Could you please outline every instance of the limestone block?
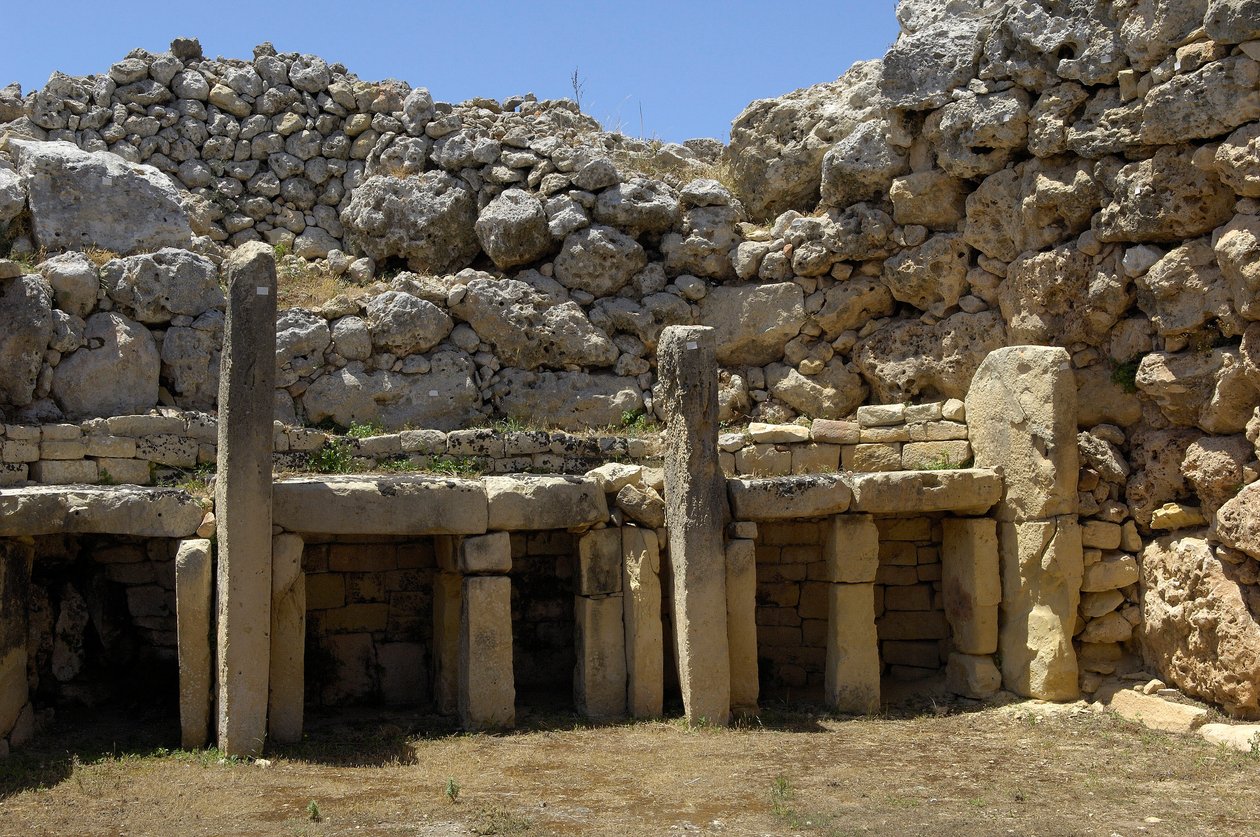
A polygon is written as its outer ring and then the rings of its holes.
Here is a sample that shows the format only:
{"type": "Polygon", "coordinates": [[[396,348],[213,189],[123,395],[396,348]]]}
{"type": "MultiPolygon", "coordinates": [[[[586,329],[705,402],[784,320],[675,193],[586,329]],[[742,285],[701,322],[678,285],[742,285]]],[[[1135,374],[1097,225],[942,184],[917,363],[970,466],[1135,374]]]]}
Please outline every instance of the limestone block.
{"type": "Polygon", "coordinates": [[[984,699],[994,694],[1001,687],[1001,675],[990,656],[978,656],[952,652],[946,666],[946,687],[953,693],[976,699],[984,699]]]}
{"type": "Polygon", "coordinates": [[[627,709],[632,718],[652,718],[661,716],[663,701],[663,636],[659,541],[654,531],[635,527],[625,527],[622,533],[623,567],[623,600],[627,677],[627,709]]]}
{"type": "Polygon", "coordinates": [[[101,458],[96,460],[98,468],[98,479],[102,482],[108,484],[130,484],[141,485],[148,484],[152,478],[150,464],[144,460],[130,459],[101,458]]]}
{"type": "Polygon", "coordinates": [[[581,528],[608,521],[608,510],[605,494],[599,483],[592,479],[570,476],[519,475],[487,477],[483,478],[489,509],[488,528],[492,530],[517,531],[581,528]]]}
{"type": "Polygon", "coordinates": [[[905,412],[906,408],[904,404],[887,404],[885,405],[866,405],[858,408],[856,416],[859,426],[863,428],[899,425],[905,422],[905,412]]]}
{"type": "Polygon", "coordinates": [[[1004,687],[1024,696],[1050,700],[1073,700],[1078,693],[1076,656],[1072,644],[1083,571],[1083,560],[1079,524],[1074,515],[1047,520],[1021,523],[1001,522],[998,531],[1002,571],[1002,625],[999,640],[1004,687]]]}
{"type": "Polygon", "coordinates": [[[268,693],[272,558],[272,436],[275,365],[276,274],[273,250],[260,242],[250,242],[237,249],[226,263],[228,302],[223,351],[223,373],[220,378],[216,494],[218,557],[218,747],[230,756],[260,756],[266,732],[268,693]]]}
{"type": "Polygon", "coordinates": [[[48,485],[94,484],[99,478],[99,470],[97,462],[92,460],[41,460],[30,464],[30,474],[33,481],[48,485]]]}
{"type": "MultiPolygon", "coordinates": [[[[965,440],[955,440],[953,441],[929,441],[908,443],[902,446],[902,464],[907,470],[953,468],[969,462],[973,457],[969,442],[965,440]]],[[[922,425],[929,428],[934,425],[922,425]]]]}
{"type": "Polygon", "coordinates": [[[634,485],[625,485],[615,494],[615,505],[631,520],[651,529],[662,528],[665,524],[665,511],[663,498],[652,488],[639,488],[634,485]]]}
{"type": "Polygon", "coordinates": [[[298,535],[284,533],[272,537],[271,649],[268,683],[268,732],[272,740],[281,743],[298,743],[302,737],[305,678],[304,664],[306,621],[305,577],[302,571],[303,539],[298,535]]]}
{"type": "Polygon", "coordinates": [[[788,475],[791,471],[791,453],[786,447],[766,444],[752,444],[739,449],[734,456],[738,474],[769,475],[788,475]]]}
{"type": "Polygon", "coordinates": [[[458,709],[460,634],[461,628],[462,576],[453,572],[437,572],[433,580],[433,612],[434,700],[437,711],[444,715],[454,715],[458,709]]]}
{"type": "Polygon", "coordinates": [[[770,424],[754,422],[747,427],[748,437],[752,442],[773,444],[806,442],[810,440],[810,428],[801,425],[791,424],[770,424]]]}
{"type": "Polygon", "coordinates": [[[823,444],[810,444],[806,445],[794,445],[791,449],[792,463],[791,472],[796,475],[807,474],[817,474],[832,473],[838,471],[840,467],[841,447],[837,445],[823,444]]]}
{"type": "Polygon", "coordinates": [[[1260,740],[1260,724],[1230,724],[1212,723],[1201,726],[1197,732],[1209,743],[1220,745],[1244,753],[1252,753],[1260,740]]]}
{"type": "Polygon", "coordinates": [[[604,721],[622,718],[626,715],[627,679],[622,595],[611,595],[594,598],[580,595],[575,598],[575,639],[576,667],[574,675],[575,707],[579,713],[590,719],[604,721]]]}
{"type": "Polygon", "coordinates": [[[965,654],[986,655],[994,653],[998,646],[997,620],[1002,594],[999,570],[999,558],[996,522],[990,519],[946,519],[943,523],[942,558],[942,589],[945,611],[953,632],[954,647],[965,654]]]}
{"type": "Polygon", "coordinates": [[[733,539],[726,543],[726,563],[727,628],[731,683],[731,711],[737,715],[754,715],[757,711],[759,692],[757,649],[757,626],[756,621],[757,599],[756,541],[733,539]]]}
{"type": "Polygon", "coordinates": [[[829,592],[829,611],[825,681],[825,699],[828,706],[839,712],[858,714],[875,714],[880,709],[880,674],[881,668],[874,611],[874,584],[831,584],[829,592]]]}
{"type": "Polygon", "coordinates": [[[622,529],[617,526],[585,533],[578,541],[578,554],[576,586],[576,594],[580,596],[598,596],[622,593],[622,562],[623,558],[622,529]]]}
{"type": "Polygon", "coordinates": [[[1082,523],[1081,529],[1083,547],[1110,550],[1114,550],[1120,548],[1122,530],[1120,524],[1097,520],[1089,520],[1082,523]]]}
{"type": "Polygon", "coordinates": [[[847,480],[853,492],[850,510],[874,514],[923,513],[938,511],[953,511],[970,514],[983,514],[1001,498],[1003,480],[995,471],[981,468],[939,471],[911,471],[849,475],[847,480]]]}
{"type": "Polygon", "coordinates": [[[1131,689],[1122,689],[1115,692],[1104,704],[1110,709],[1127,720],[1142,724],[1148,728],[1177,733],[1190,733],[1208,720],[1208,709],[1169,701],[1154,695],[1147,695],[1131,689]]]}
{"type": "Polygon", "coordinates": [[[212,573],[211,542],[205,539],[189,539],[181,542],[175,557],[176,613],[178,643],[181,746],[186,749],[204,748],[209,733],[212,684],[210,633],[211,627],[212,573]]]}
{"type": "Polygon", "coordinates": [[[486,490],[479,481],[416,475],[376,477],[356,476],[295,477],[276,480],[273,492],[275,523],[289,531],[337,534],[481,534],[487,530],[486,490]]]}
{"type": "Polygon", "coordinates": [[[865,443],[843,448],[842,463],[845,470],[865,473],[895,471],[902,470],[901,443],[883,442],[881,443],[865,443]]]}
{"type": "Polygon", "coordinates": [[[825,539],[823,549],[823,557],[826,564],[825,580],[840,583],[869,583],[874,581],[879,567],[879,532],[871,516],[863,514],[834,515],[825,524],[825,539]]]}
{"type": "Polygon", "coordinates": [[[838,444],[856,444],[860,438],[860,426],[854,422],[823,419],[814,419],[811,425],[811,438],[815,443],[838,444]]]}
{"type": "Polygon", "coordinates": [[[458,703],[460,723],[467,730],[510,728],[515,724],[515,692],[513,676],[511,613],[511,579],[505,576],[472,576],[463,579],[458,676],[459,680],[458,703]]]}
{"type": "Polygon", "coordinates": [[[6,490],[0,497],[0,537],[65,533],[111,534],[181,538],[191,536],[200,524],[204,512],[196,500],[182,490],[123,486],[81,486],[66,487],[41,485],[6,490]]]}
{"type": "Polygon", "coordinates": [[[718,447],[716,334],[712,328],[671,326],[663,330],[657,350],[659,382],[666,423],[665,495],[673,587],[675,639],[679,678],[687,719],[694,724],[702,719],[721,726],[728,721],[730,709],[730,665],[727,634],[726,562],[723,532],[729,517],[725,479],[719,466],[718,447]]]}
{"type": "Polygon", "coordinates": [[[72,460],[81,459],[87,454],[87,445],[85,440],[77,439],[73,440],[47,440],[40,443],[40,458],[48,460],[72,460]]]}
{"type": "Polygon", "coordinates": [[[798,518],[822,517],[842,513],[849,508],[851,492],[840,474],[818,474],[768,478],[741,478],[728,480],[726,484],[734,517],[741,520],[780,520],[798,518]]]}
{"type": "Polygon", "coordinates": [[[966,398],[966,412],[976,467],[1003,467],[1004,491],[996,513],[1001,520],[1030,520],[1075,513],[1078,458],[1076,439],[1076,389],[1067,352],[1060,348],[1019,346],[1000,349],[989,354],[977,370],[966,398]]]}
{"type": "Polygon", "coordinates": [[[27,663],[27,648],[23,645],[5,650],[0,656],[0,729],[6,737],[13,730],[28,699],[28,688],[26,675],[27,663]]]}
{"type": "Polygon", "coordinates": [[[1083,592],[1100,592],[1120,589],[1137,582],[1139,578],[1138,565],[1135,556],[1118,552],[1110,552],[1105,554],[1102,560],[1085,567],[1081,588],[1083,592]]]}
{"type": "Polygon", "coordinates": [[[463,538],[459,544],[457,570],[464,574],[498,574],[510,572],[512,565],[510,538],[507,532],[495,532],[482,536],[463,538]]]}

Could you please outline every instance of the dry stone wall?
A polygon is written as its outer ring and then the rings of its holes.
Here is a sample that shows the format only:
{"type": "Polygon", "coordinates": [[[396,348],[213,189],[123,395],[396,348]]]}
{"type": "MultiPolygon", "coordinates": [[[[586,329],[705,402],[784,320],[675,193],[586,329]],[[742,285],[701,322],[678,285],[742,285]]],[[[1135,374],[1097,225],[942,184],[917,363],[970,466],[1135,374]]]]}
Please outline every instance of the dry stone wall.
{"type": "MultiPolygon", "coordinates": [[[[659,146],[603,132],[569,103],[518,98],[447,105],[400,81],[365,82],[317,58],[259,47],[252,61],[209,60],[185,40],[160,55],[137,50],[99,77],[55,77],[28,97],[11,86],[0,93],[0,291],[0,396],[5,412],[4,479],[56,481],[141,477],[144,461],[188,467],[213,453],[195,429],[126,433],[83,423],[154,409],[214,410],[223,305],[217,272],[228,249],[259,238],[289,250],[289,271],[341,280],[344,294],[278,316],[276,412],[278,453],[295,462],[326,442],[301,424],[379,423],[389,434],[354,442],[362,458],[470,455],[488,470],[579,470],[623,454],[618,444],[578,457],[557,437],[514,433],[489,443],[459,428],[503,417],[573,429],[613,425],[657,410],[656,345],[666,325],[715,327],[721,420],[751,427],[720,442],[726,472],[753,475],[960,465],[971,456],[964,415],[955,412],[984,356],[1007,345],[1038,344],[1065,348],[1078,392],[1078,512],[1086,557],[1076,643],[1086,686],[1139,651],[1172,683],[1242,714],[1260,713],[1254,694],[1205,664],[1187,664],[1166,639],[1194,617],[1175,591],[1203,582],[1197,556],[1212,555],[1221,620],[1253,627],[1260,547],[1247,522],[1256,512],[1260,313],[1260,30],[1251,0],[1143,0],[1134,3],[901,0],[901,35],[883,59],[858,64],[837,80],[750,105],[733,123],[729,146],[710,140],[659,146]],[[109,201],[122,182],[139,198],[127,207],[109,201]],[[904,405],[900,419],[879,418],[875,405],[904,405]],[[127,240],[110,239],[107,220],[133,231],[127,240]]],[[[1243,628],[1224,638],[1217,659],[1248,660],[1243,628]]],[[[629,441],[624,456],[652,459],[651,443],[629,441]]]]}

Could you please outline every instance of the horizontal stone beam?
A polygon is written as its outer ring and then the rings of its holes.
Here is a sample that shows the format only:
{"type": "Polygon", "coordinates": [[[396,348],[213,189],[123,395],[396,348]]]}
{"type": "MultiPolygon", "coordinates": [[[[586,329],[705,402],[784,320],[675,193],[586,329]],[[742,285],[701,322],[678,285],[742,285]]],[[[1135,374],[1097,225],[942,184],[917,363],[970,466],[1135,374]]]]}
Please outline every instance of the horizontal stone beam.
{"type": "Polygon", "coordinates": [[[854,495],[849,510],[873,514],[918,513],[949,511],[967,514],[984,514],[1001,498],[1003,479],[996,471],[985,469],[959,469],[955,470],[889,472],[846,475],[854,495]]]}
{"type": "Polygon", "coordinates": [[[584,528],[607,521],[609,513],[603,487],[593,478],[566,476],[521,475],[491,476],[483,479],[489,507],[488,526],[489,530],[518,531],[584,528]]]}
{"type": "Polygon", "coordinates": [[[273,488],[273,517],[275,524],[293,532],[337,534],[411,535],[424,534],[455,535],[487,532],[488,509],[485,489],[480,481],[409,475],[401,476],[302,477],[275,481],[273,488]]]}
{"type": "Polygon", "coordinates": [[[832,516],[844,512],[850,507],[852,493],[841,474],[823,474],[747,479],[729,479],[726,484],[734,519],[759,521],[832,516]]]}
{"type": "Polygon", "coordinates": [[[0,536],[8,537],[69,533],[82,533],[181,538],[192,536],[203,519],[204,510],[196,499],[183,490],[124,486],[31,486],[0,490],[0,536]]]}

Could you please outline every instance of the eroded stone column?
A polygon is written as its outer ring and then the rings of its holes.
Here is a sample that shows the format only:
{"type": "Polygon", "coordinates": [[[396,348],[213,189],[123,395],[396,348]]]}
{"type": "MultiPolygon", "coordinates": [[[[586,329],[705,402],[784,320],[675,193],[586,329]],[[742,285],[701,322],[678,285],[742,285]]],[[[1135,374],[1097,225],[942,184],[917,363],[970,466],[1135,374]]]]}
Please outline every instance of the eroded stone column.
{"type": "Polygon", "coordinates": [[[29,702],[27,671],[28,656],[29,604],[30,575],[33,559],[33,548],[13,541],[0,542],[0,755],[7,755],[10,743],[16,745],[29,736],[33,728],[33,712],[29,702]]]}
{"type": "Polygon", "coordinates": [[[661,716],[663,707],[663,666],[664,658],[659,540],[654,530],[630,526],[622,529],[623,577],[623,599],[627,680],[627,710],[633,718],[652,718],[661,716]]]}
{"type": "Polygon", "coordinates": [[[1003,497],[995,508],[1002,579],[1001,623],[999,641],[1003,685],[1017,694],[1043,699],[1068,700],[1079,696],[1077,663],[1072,641],[1083,571],[1081,538],[1076,512],[1076,485],[1078,470],[1076,389],[1069,356],[1063,348],[1023,346],[1000,349],[987,356],[975,374],[965,404],[976,467],[1002,469],[1004,481],[1003,497]]]}
{"type": "Polygon", "coordinates": [[[730,711],[730,669],[726,617],[726,563],[723,532],[729,515],[724,476],[719,465],[718,446],[716,338],[713,328],[692,326],[669,326],[662,331],[657,353],[662,402],[666,419],[665,500],[674,580],[673,597],[679,679],[688,722],[728,723],[730,711]]]}
{"type": "Polygon", "coordinates": [[[730,700],[732,712],[739,716],[752,716],[758,713],[759,688],[757,650],[756,603],[756,572],[755,541],[750,539],[730,539],[726,545],[727,573],[726,578],[728,650],[730,663],[730,700]]]}
{"type": "Polygon", "coordinates": [[[590,531],[579,538],[575,612],[575,646],[574,699],[577,712],[593,720],[613,720],[626,716],[627,675],[622,586],[622,529],[614,527],[590,531]]]}
{"type": "Polygon", "coordinates": [[[510,537],[505,531],[463,539],[458,550],[458,568],[463,573],[458,670],[458,707],[461,724],[467,731],[512,727],[515,721],[515,696],[512,649],[511,580],[506,574],[511,568],[510,537]]]}
{"type": "Polygon", "coordinates": [[[458,709],[458,682],[462,588],[462,575],[458,571],[456,557],[457,541],[453,536],[438,536],[433,539],[438,568],[433,580],[433,639],[434,681],[433,688],[435,707],[441,715],[454,715],[458,709]]]}
{"type": "Polygon", "coordinates": [[[824,545],[824,557],[830,589],[824,695],[827,705],[836,711],[857,714],[873,714],[879,712],[881,665],[875,617],[874,583],[878,567],[879,533],[872,516],[864,514],[835,515],[828,520],[824,545]]]}
{"type": "Polygon", "coordinates": [[[175,559],[175,577],[181,737],[181,746],[187,750],[205,747],[209,735],[212,691],[211,647],[212,569],[211,543],[209,539],[188,539],[180,542],[175,559]]]}
{"type": "Polygon", "coordinates": [[[269,681],[268,732],[272,739],[281,743],[298,743],[302,736],[304,700],[304,653],[306,622],[305,576],[302,567],[303,540],[298,534],[284,533],[273,537],[272,548],[273,555],[270,670],[269,681]]]}
{"type": "Polygon", "coordinates": [[[270,643],[271,569],[271,490],[273,403],[275,372],[276,273],[272,249],[261,242],[250,242],[235,250],[225,265],[228,288],[219,395],[216,500],[218,551],[218,747],[230,756],[258,756],[262,751],[266,729],[270,643]]]}
{"type": "Polygon", "coordinates": [[[983,698],[995,692],[1000,685],[1001,679],[992,658],[998,647],[998,613],[1001,597],[997,524],[989,518],[948,518],[943,521],[942,559],[942,589],[944,609],[951,628],[953,648],[947,667],[947,682],[952,691],[974,698],[983,698]]]}

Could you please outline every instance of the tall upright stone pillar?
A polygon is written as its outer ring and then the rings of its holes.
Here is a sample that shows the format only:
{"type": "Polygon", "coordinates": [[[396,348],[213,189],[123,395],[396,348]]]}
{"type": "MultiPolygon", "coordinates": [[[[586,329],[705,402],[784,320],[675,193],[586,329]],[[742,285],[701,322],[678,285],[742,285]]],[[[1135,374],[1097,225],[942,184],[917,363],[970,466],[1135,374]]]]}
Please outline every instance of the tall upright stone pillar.
{"type": "Polygon", "coordinates": [[[456,558],[457,540],[454,536],[435,536],[434,541],[438,570],[433,579],[433,639],[434,677],[433,690],[435,707],[440,715],[455,715],[458,709],[460,635],[462,590],[462,575],[458,570],[456,558]]]}
{"type": "Polygon", "coordinates": [[[269,681],[268,732],[272,739],[280,743],[300,743],[302,735],[305,689],[304,661],[306,620],[305,576],[302,567],[303,540],[298,534],[282,533],[273,537],[273,556],[270,669],[269,681]]]}
{"type": "Polygon", "coordinates": [[[211,542],[207,539],[188,539],[180,542],[175,560],[176,614],[178,651],[181,746],[186,749],[202,748],[206,745],[210,724],[212,677],[210,636],[213,597],[211,542]]]}
{"type": "Polygon", "coordinates": [[[266,730],[270,646],[272,503],[272,437],[275,367],[276,272],[272,249],[259,241],[239,247],[226,262],[228,301],[220,376],[216,495],[218,554],[218,745],[229,756],[258,756],[262,751],[266,730]]]}
{"type": "Polygon", "coordinates": [[[757,649],[756,602],[756,576],[755,539],[731,539],[726,546],[727,573],[726,578],[728,651],[730,662],[730,696],[731,710],[738,716],[754,716],[758,713],[759,681],[757,649]]]}
{"type": "Polygon", "coordinates": [[[656,531],[627,525],[622,531],[623,573],[623,599],[627,681],[627,709],[633,718],[654,718],[662,715],[663,697],[664,655],[662,613],[662,595],[660,575],[660,546],[656,531]]]}
{"type": "Polygon", "coordinates": [[[29,701],[27,671],[28,658],[29,602],[29,590],[34,551],[32,547],[12,541],[0,542],[0,749],[6,755],[10,743],[17,744],[24,735],[21,726],[30,727],[29,721],[33,718],[29,701]],[[24,715],[29,723],[22,724],[24,715]]]}
{"type": "Polygon", "coordinates": [[[622,585],[622,531],[618,526],[590,531],[578,540],[578,567],[575,597],[575,647],[574,698],[577,711],[589,719],[600,721],[616,720],[626,716],[627,677],[622,585]]]}
{"type": "Polygon", "coordinates": [[[1083,571],[1083,557],[1076,498],[1078,466],[1076,389],[1069,356],[1063,348],[1024,346],[999,349],[986,357],[975,374],[965,404],[976,467],[1001,469],[1004,477],[1003,497],[995,508],[1002,581],[1001,623],[998,635],[1004,688],[1021,695],[1048,700],[1069,700],[1078,697],[1078,667],[1072,641],[1083,571]]]}
{"type": "Polygon", "coordinates": [[[458,569],[463,573],[460,640],[458,670],[458,707],[461,724],[466,730],[509,728],[515,724],[515,696],[512,645],[511,596],[511,578],[505,574],[511,570],[510,538],[507,532],[495,532],[482,536],[465,538],[460,544],[458,552],[458,569]]]}
{"type": "Polygon", "coordinates": [[[829,609],[825,679],[825,699],[828,706],[840,712],[856,714],[873,714],[879,712],[881,665],[875,616],[874,584],[878,568],[879,535],[873,516],[864,514],[842,514],[828,519],[824,546],[827,580],[829,584],[829,609]]]}
{"type": "Polygon", "coordinates": [[[670,326],[663,330],[656,353],[666,422],[665,488],[666,492],[666,520],[674,582],[674,621],[680,685],[688,722],[728,723],[730,712],[730,667],[727,632],[726,563],[723,532],[729,516],[725,479],[720,467],[717,444],[718,420],[716,341],[712,327],[670,326]]]}

